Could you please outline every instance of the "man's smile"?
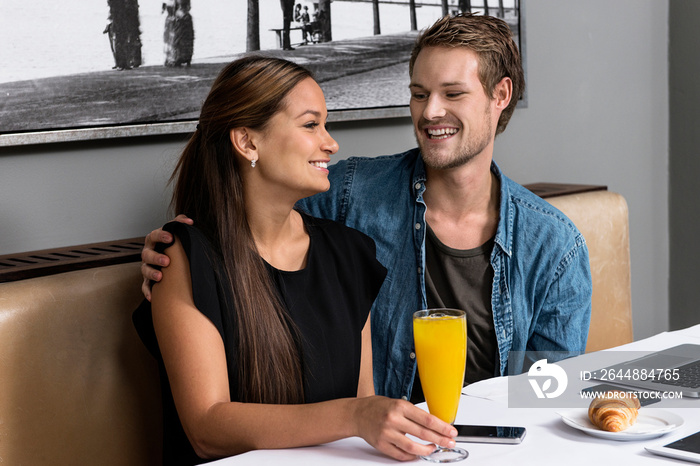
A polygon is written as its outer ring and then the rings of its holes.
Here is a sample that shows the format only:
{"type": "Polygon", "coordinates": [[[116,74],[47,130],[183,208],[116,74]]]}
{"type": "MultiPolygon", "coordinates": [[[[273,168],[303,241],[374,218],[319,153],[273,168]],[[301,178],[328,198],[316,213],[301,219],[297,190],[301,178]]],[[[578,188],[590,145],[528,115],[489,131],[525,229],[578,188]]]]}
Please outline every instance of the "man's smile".
{"type": "Polygon", "coordinates": [[[445,139],[455,134],[459,131],[457,128],[442,128],[430,129],[430,128],[425,130],[430,140],[431,139],[445,139]]]}

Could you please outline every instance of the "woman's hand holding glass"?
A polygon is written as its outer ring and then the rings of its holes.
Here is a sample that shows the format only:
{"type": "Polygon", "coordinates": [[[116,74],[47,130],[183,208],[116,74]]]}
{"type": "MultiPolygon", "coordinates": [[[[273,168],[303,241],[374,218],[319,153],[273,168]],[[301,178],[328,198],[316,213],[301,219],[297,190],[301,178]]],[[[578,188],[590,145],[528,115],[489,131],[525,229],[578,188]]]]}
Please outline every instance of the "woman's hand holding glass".
{"type": "Polygon", "coordinates": [[[356,434],[380,451],[393,458],[400,460],[411,460],[418,456],[428,455],[435,450],[434,444],[450,448],[455,446],[454,438],[457,434],[456,429],[451,425],[415,406],[407,401],[376,396],[357,399],[355,414],[356,434]],[[431,443],[427,445],[410,439],[407,434],[431,443]]]}

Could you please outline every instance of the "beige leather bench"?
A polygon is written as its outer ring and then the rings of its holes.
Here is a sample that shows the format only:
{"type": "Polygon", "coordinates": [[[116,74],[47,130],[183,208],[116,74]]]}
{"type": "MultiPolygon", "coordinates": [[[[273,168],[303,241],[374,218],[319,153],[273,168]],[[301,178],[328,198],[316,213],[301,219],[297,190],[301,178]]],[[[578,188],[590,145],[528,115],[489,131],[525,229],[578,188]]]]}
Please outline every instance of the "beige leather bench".
{"type": "MultiPolygon", "coordinates": [[[[139,262],[133,262],[0,283],[0,465],[156,465],[160,464],[162,439],[159,387],[155,362],[142,345],[133,328],[131,314],[141,300],[139,262]]],[[[546,198],[567,214],[582,232],[588,242],[593,280],[593,311],[588,347],[589,352],[632,341],[628,218],[625,200],[618,194],[606,190],[546,198]]],[[[28,253],[22,261],[38,255],[28,253]]]]}
{"type": "Polygon", "coordinates": [[[156,364],[138,338],[131,321],[131,313],[141,300],[139,263],[126,263],[0,284],[0,465],[156,465],[160,463],[162,443],[161,407],[156,364]]]}
{"type": "Polygon", "coordinates": [[[631,301],[631,283],[628,208],[624,196],[610,191],[596,191],[546,198],[546,200],[566,214],[580,230],[586,240],[589,251],[593,290],[592,299],[592,315],[586,351],[591,352],[621,345],[633,341],[633,327],[631,301]]]}

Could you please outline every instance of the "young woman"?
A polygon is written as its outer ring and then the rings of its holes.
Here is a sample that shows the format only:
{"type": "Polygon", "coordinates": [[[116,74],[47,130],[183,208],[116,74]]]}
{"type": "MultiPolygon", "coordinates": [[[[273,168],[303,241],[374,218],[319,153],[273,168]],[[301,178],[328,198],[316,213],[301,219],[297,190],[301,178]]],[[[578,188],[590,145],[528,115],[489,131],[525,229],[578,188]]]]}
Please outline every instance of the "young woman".
{"type": "Polygon", "coordinates": [[[432,452],[432,446],[412,441],[407,434],[441,445],[453,445],[454,428],[407,402],[373,395],[369,311],[387,271],[376,261],[373,241],[362,233],[331,221],[312,218],[294,209],[296,201],[329,188],[326,165],[339,147],[325,129],[327,111],[322,91],[306,69],[281,59],[248,56],[226,66],[215,82],[203,106],[197,129],[183,152],[172,178],[176,181],[173,197],[174,210],[195,220],[195,226],[172,222],[165,227],[176,239],[166,248],[171,264],[162,271],[162,280],[153,287],[151,302],[145,301],[133,316],[142,339],[160,362],[164,405],[164,464],[192,464],[256,449],[293,447],[317,444],[357,435],[388,455],[401,460],[432,452]]]}

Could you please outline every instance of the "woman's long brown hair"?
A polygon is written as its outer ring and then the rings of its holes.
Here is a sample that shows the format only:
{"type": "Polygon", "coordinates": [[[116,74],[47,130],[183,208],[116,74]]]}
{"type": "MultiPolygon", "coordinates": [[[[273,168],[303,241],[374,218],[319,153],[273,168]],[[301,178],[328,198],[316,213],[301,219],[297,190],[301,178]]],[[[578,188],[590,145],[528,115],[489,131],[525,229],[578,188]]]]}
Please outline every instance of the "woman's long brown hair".
{"type": "Polygon", "coordinates": [[[176,181],[172,203],[176,212],[188,215],[221,253],[226,276],[221,279],[230,286],[233,301],[224,312],[225,342],[229,367],[236,366],[239,384],[238,397],[240,401],[262,403],[303,403],[302,367],[295,331],[281,302],[273,282],[256,248],[244,208],[243,190],[238,161],[230,140],[230,130],[237,127],[245,127],[264,131],[271,117],[284,108],[286,95],[301,81],[312,76],[308,70],[285,60],[259,56],[251,56],[232,62],[221,71],[202,107],[198,128],[186,146],[171,179],[176,181]]]}

